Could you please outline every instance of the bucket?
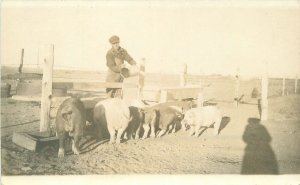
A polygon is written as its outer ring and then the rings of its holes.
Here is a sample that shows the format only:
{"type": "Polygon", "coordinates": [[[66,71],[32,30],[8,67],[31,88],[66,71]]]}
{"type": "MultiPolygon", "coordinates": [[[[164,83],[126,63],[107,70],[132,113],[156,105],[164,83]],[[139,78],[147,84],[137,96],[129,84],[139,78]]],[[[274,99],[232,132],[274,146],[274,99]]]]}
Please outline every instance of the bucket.
{"type": "Polygon", "coordinates": [[[136,76],[139,74],[139,70],[138,66],[134,65],[135,66],[130,66],[122,68],[121,71],[121,75],[125,78],[136,76]]]}

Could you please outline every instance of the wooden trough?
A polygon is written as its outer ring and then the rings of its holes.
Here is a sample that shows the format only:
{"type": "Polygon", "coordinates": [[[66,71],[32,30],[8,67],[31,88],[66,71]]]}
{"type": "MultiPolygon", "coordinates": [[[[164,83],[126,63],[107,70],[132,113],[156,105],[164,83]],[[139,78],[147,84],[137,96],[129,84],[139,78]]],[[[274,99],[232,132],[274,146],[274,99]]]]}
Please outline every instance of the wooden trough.
{"type": "Polygon", "coordinates": [[[18,145],[31,151],[37,152],[47,145],[58,142],[58,138],[57,137],[52,135],[51,133],[47,131],[48,132],[15,132],[13,133],[13,137],[12,139],[14,143],[18,145]]]}

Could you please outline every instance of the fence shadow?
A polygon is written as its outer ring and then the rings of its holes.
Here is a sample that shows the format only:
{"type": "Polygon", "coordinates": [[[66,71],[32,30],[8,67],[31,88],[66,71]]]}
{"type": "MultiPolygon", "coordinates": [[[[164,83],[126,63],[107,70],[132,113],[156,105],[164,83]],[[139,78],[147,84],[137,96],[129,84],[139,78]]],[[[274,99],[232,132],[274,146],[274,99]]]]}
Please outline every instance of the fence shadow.
{"type": "Polygon", "coordinates": [[[109,142],[109,140],[107,139],[100,140],[100,141],[94,138],[90,138],[81,145],[81,152],[79,153],[83,154],[87,153],[95,149],[102,144],[109,142]]]}
{"type": "Polygon", "coordinates": [[[219,130],[218,131],[219,134],[229,123],[231,119],[230,117],[225,116],[223,117],[222,118],[222,119],[219,130]]]}
{"type": "Polygon", "coordinates": [[[247,145],[245,149],[241,170],[241,174],[278,174],[278,166],[275,154],[270,145],[271,139],[272,139],[266,128],[261,124],[259,119],[255,118],[249,118],[248,121],[248,125],[247,125],[243,135],[243,140],[247,145]]]}

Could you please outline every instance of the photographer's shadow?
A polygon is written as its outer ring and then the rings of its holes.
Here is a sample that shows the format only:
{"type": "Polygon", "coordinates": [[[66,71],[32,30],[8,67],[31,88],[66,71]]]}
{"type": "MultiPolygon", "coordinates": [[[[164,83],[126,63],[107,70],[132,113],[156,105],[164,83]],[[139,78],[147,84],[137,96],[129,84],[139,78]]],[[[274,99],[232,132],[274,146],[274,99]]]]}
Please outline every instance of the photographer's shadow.
{"type": "Polygon", "coordinates": [[[278,166],[275,154],[272,149],[270,145],[271,139],[272,139],[266,128],[261,124],[259,119],[255,118],[249,118],[248,121],[248,125],[247,125],[243,135],[243,140],[247,145],[245,149],[241,171],[241,174],[278,174],[278,166]]]}

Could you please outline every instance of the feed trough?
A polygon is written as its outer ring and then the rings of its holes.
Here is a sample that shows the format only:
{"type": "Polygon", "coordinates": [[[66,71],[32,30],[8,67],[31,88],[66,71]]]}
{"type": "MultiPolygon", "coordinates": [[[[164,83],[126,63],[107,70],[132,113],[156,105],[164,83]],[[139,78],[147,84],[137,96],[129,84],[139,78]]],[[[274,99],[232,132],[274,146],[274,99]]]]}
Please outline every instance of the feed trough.
{"type": "Polygon", "coordinates": [[[42,148],[50,144],[58,142],[58,138],[53,134],[49,132],[14,132],[13,135],[13,142],[18,145],[29,150],[37,152],[38,151],[42,148]]]}

